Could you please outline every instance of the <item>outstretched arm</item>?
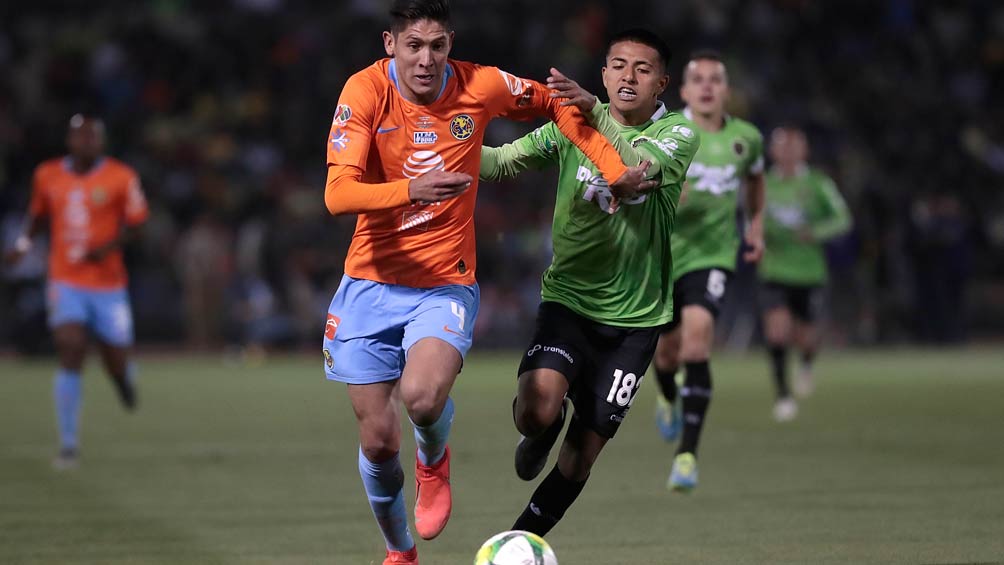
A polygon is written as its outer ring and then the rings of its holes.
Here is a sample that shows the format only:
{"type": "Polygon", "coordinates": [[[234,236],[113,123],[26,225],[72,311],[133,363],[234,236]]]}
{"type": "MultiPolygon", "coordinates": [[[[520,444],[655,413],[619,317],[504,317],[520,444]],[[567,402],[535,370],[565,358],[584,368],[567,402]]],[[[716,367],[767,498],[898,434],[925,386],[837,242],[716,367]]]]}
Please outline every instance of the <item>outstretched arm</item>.
{"type": "Polygon", "coordinates": [[[547,124],[510,143],[497,147],[483,146],[481,152],[481,164],[479,178],[486,181],[497,181],[508,178],[513,178],[523,171],[530,169],[540,170],[557,162],[558,156],[558,140],[561,136],[553,124],[547,124]]]}

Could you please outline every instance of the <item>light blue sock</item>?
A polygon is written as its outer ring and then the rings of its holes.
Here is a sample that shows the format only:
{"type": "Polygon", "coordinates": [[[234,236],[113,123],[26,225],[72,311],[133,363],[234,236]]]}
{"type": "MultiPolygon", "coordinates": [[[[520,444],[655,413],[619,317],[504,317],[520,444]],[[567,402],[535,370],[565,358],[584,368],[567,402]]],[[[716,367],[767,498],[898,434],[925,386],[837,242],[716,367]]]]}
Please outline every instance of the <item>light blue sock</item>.
{"type": "Polygon", "coordinates": [[[423,465],[430,466],[440,461],[445,453],[448,439],[454,416],[454,405],[452,398],[448,398],[439,419],[435,423],[424,427],[416,425],[412,422],[414,429],[414,434],[418,448],[418,458],[423,465]]]}
{"type": "Polygon", "coordinates": [[[65,449],[76,449],[78,445],[78,424],[82,393],[80,372],[63,369],[59,369],[55,376],[53,386],[54,400],[57,418],[61,447],[65,449]]]}
{"type": "Polygon", "coordinates": [[[398,455],[382,463],[374,463],[368,460],[360,447],[358,458],[359,471],[374,515],[383,534],[388,549],[395,551],[407,551],[416,546],[409,529],[403,493],[404,475],[398,455]]]}

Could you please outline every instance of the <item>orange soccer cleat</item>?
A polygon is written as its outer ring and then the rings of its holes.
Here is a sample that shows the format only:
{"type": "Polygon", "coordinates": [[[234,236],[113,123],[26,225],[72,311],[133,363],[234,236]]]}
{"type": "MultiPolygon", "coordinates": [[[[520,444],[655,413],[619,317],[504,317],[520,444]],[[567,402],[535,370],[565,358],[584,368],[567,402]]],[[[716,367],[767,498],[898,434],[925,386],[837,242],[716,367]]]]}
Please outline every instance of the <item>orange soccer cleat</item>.
{"type": "Polygon", "coordinates": [[[417,547],[417,545],[410,550],[406,552],[395,551],[387,550],[387,556],[382,565],[419,565],[417,547]]]}
{"type": "Polygon", "coordinates": [[[430,540],[438,536],[443,530],[450,517],[452,508],[452,497],[450,483],[450,451],[447,447],[441,460],[432,466],[426,466],[416,459],[416,489],[417,499],[415,509],[415,524],[417,532],[423,539],[430,540]]]}

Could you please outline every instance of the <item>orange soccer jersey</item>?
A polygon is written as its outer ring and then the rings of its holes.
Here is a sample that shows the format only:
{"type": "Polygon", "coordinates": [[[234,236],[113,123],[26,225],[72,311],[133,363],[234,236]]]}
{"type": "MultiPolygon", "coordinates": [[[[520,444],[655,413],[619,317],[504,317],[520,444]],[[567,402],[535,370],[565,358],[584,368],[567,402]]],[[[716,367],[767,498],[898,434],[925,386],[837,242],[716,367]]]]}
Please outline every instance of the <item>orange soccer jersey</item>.
{"type": "Polygon", "coordinates": [[[332,214],[358,213],[357,225],[345,262],[345,273],[352,277],[419,288],[456,284],[474,284],[476,266],[473,219],[482,144],[487,122],[496,117],[519,119],[547,117],[595,163],[610,183],[626,171],[614,148],[572,107],[561,107],[558,100],[550,98],[548,88],[537,82],[518,78],[497,68],[450,60],[445,73],[443,88],[435,102],[424,106],[411,103],[398,94],[394,59],[383,59],[352,76],[344,87],[334,116],[327,148],[328,177],[324,201],[332,214]],[[409,180],[436,169],[470,174],[474,180],[471,188],[457,198],[438,203],[411,202],[408,193],[409,180]]]}
{"type": "Polygon", "coordinates": [[[134,226],[146,221],[148,210],[137,174],[128,166],[117,160],[105,156],[89,171],[81,176],[70,168],[68,157],[52,159],[39,165],[34,174],[30,214],[34,216],[48,216],[50,222],[51,244],[49,263],[49,280],[94,289],[107,289],[124,287],[128,281],[120,250],[112,251],[98,261],[83,261],[84,254],[117,238],[123,226],[134,226]]]}

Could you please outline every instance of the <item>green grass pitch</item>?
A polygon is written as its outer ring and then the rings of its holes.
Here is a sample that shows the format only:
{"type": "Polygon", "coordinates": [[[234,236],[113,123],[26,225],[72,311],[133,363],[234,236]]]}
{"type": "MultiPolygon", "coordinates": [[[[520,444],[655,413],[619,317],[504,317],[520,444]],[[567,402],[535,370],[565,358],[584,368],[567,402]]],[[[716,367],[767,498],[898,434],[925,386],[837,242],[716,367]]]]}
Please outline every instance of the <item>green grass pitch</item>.
{"type": "MultiPolygon", "coordinates": [[[[702,446],[699,490],[689,496],[668,493],[664,487],[673,451],[659,440],[653,426],[654,382],[646,381],[623,428],[601,457],[582,496],[548,538],[562,565],[791,563],[796,564],[853,563],[970,564],[1004,561],[1004,353],[999,349],[924,351],[914,349],[824,353],[818,365],[819,387],[794,423],[779,426],[770,419],[771,394],[765,356],[722,356],[714,360],[716,394],[702,446]]],[[[356,471],[356,429],[343,386],[322,380],[321,358],[274,358],[258,368],[228,365],[216,357],[141,357],[141,409],[125,415],[97,365],[86,371],[82,466],[73,472],[55,473],[49,466],[55,447],[50,381],[54,363],[0,360],[0,563],[322,563],[344,565],[381,563],[383,549],[356,471]]],[[[509,414],[519,353],[473,353],[455,389],[457,413],[452,439],[455,506],[451,522],[439,540],[418,543],[423,565],[469,565],[481,541],[509,527],[535,486],[519,481],[512,468],[512,453],[517,437],[509,414]]],[[[413,440],[406,429],[403,448],[409,512],[413,507],[413,440]]]]}

